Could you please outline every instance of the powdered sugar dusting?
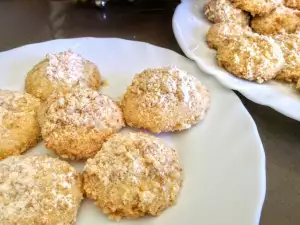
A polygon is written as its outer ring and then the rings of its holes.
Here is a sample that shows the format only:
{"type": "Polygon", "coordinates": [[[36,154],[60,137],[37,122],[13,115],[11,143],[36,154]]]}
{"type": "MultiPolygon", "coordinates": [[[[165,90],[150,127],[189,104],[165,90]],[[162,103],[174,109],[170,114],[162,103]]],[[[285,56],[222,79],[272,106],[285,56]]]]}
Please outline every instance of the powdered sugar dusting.
{"type": "Polygon", "coordinates": [[[45,57],[49,60],[49,64],[46,70],[46,75],[49,80],[55,82],[73,85],[80,81],[81,78],[83,78],[84,64],[85,60],[79,55],[73,52],[72,53],[72,49],[67,51],[62,52],[55,54],[49,54],[45,57]]]}
{"type": "Polygon", "coordinates": [[[24,224],[60,224],[70,224],[76,218],[77,209],[82,198],[80,190],[80,185],[75,169],[65,162],[45,156],[32,156],[28,157],[20,156],[8,158],[0,162],[0,224],[19,224],[20,220],[24,224]],[[73,175],[69,176],[70,172],[73,175]],[[50,163],[51,167],[48,166],[50,163]]]}

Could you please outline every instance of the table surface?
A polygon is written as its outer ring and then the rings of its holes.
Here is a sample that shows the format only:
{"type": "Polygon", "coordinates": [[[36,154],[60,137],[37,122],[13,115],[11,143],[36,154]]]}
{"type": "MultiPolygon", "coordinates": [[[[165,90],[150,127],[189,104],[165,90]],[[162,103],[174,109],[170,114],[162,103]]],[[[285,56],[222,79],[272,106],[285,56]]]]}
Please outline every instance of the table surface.
{"type": "MultiPolygon", "coordinates": [[[[0,7],[0,51],[6,50],[31,43],[60,38],[83,37],[87,36],[100,37],[117,37],[146,42],[173,50],[183,55],[174,37],[171,24],[173,12],[177,4],[175,0],[149,0],[139,1],[129,6],[125,1],[117,2],[112,1],[104,11],[85,5],[75,6],[68,0],[0,0],[0,7]]],[[[300,123],[284,116],[267,107],[256,104],[239,95],[241,100],[256,122],[266,152],[267,178],[267,193],[260,224],[265,225],[300,225],[300,219],[300,123]]]]}

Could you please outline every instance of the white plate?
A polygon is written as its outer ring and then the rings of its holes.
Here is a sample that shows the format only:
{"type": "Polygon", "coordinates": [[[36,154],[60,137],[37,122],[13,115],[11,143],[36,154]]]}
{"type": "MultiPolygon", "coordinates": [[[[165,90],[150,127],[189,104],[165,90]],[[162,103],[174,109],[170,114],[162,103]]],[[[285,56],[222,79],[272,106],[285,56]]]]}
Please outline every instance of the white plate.
{"type": "Polygon", "coordinates": [[[190,58],[196,61],[200,69],[207,73],[212,75],[225,86],[231,89],[236,90],[243,94],[247,98],[259,104],[269,106],[281,113],[296,120],[300,121],[300,93],[289,85],[284,84],[273,81],[262,84],[246,81],[235,77],[217,65],[215,57],[215,50],[209,49],[206,43],[206,34],[209,28],[212,24],[204,17],[202,8],[204,3],[209,0],[199,0],[197,1],[185,1],[178,6],[173,17],[173,30],[176,38],[183,52],[190,58]]]}
{"type": "MultiPolygon", "coordinates": [[[[48,53],[61,51],[71,48],[76,52],[81,54],[98,65],[104,78],[110,85],[101,91],[114,98],[120,97],[135,74],[147,68],[175,65],[179,68],[187,71],[200,79],[211,90],[212,104],[204,121],[188,131],[159,135],[178,150],[185,174],[184,184],[176,206],[172,207],[156,218],[146,218],[134,220],[123,220],[118,224],[156,225],[253,225],[258,223],[265,194],[265,158],[262,144],[255,125],[251,117],[235,94],[230,90],[224,88],[208,76],[203,76],[193,62],[171,51],[143,43],[114,39],[104,39],[85,38],[79,39],[59,40],[30,45],[0,53],[0,88],[24,91],[24,80],[28,71],[48,53]]],[[[108,220],[89,200],[85,200],[80,210],[77,222],[78,225],[84,225],[88,224],[97,225],[116,224],[108,220]]],[[[50,152],[40,143],[36,148],[30,150],[25,154],[45,154],[50,152]]],[[[80,171],[84,163],[72,163],[80,171]]]]}

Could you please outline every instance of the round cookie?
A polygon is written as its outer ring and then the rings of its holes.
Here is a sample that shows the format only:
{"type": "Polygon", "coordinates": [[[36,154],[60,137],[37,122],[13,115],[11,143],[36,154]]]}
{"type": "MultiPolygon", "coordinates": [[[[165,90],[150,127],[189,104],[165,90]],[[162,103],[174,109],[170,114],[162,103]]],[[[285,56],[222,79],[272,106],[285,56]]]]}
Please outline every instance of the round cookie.
{"type": "Polygon", "coordinates": [[[63,225],[71,225],[75,223],[77,213],[82,197],[82,183],[79,174],[66,162],[46,156],[12,156],[0,162],[0,218],[1,224],[44,225],[60,224],[63,225]]]}
{"type": "Polygon", "coordinates": [[[300,10],[300,0],[284,0],[284,5],[288,7],[300,10]]]}
{"type": "Polygon", "coordinates": [[[226,41],[228,39],[241,36],[242,35],[246,32],[252,32],[250,27],[248,26],[242,26],[238,24],[234,23],[216,23],[218,24],[213,24],[208,31],[206,38],[207,43],[210,48],[218,49],[218,46],[223,45],[226,41]]]}
{"type": "Polygon", "coordinates": [[[189,75],[185,72],[175,68],[165,67],[167,68],[151,69],[144,70],[142,73],[136,75],[133,80],[131,85],[127,89],[122,101],[122,107],[125,120],[128,126],[139,128],[145,128],[155,133],[184,130],[189,128],[200,120],[203,119],[209,106],[210,100],[210,96],[208,90],[194,77],[189,75]]]}
{"type": "Polygon", "coordinates": [[[257,16],[253,18],[251,22],[251,26],[255,32],[266,35],[276,34],[284,32],[290,33],[294,33],[299,26],[300,28],[300,11],[291,9],[284,6],[279,6],[281,7],[278,7],[273,11],[269,14],[264,16],[257,16]]]}
{"type": "Polygon", "coordinates": [[[108,141],[104,143],[102,149],[97,153],[95,157],[87,160],[83,173],[84,183],[84,190],[87,196],[95,201],[95,204],[101,208],[104,213],[108,215],[111,220],[119,220],[123,217],[128,218],[136,218],[148,215],[153,216],[157,216],[161,214],[163,210],[175,204],[182,184],[182,171],[176,151],[166,145],[157,138],[144,133],[118,133],[111,137],[108,141]]]}
{"type": "Polygon", "coordinates": [[[230,1],[231,0],[210,0],[209,2],[204,5],[204,13],[208,20],[209,20],[215,23],[226,22],[232,22],[243,25],[248,25],[249,23],[249,14],[246,12],[242,10],[235,7],[230,1]]]}
{"type": "Polygon", "coordinates": [[[224,45],[219,46],[217,53],[217,58],[218,64],[234,75],[240,78],[246,79],[250,81],[255,81],[259,83],[270,80],[275,78],[277,72],[283,67],[284,61],[283,55],[278,44],[271,38],[265,36],[261,36],[257,34],[245,34],[237,38],[228,40],[224,45]]]}
{"type": "Polygon", "coordinates": [[[250,13],[252,16],[259,15],[261,16],[265,15],[269,13],[282,3],[282,0],[231,0],[234,6],[243,10],[250,13]]]}
{"type": "Polygon", "coordinates": [[[109,136],[118,131],[124,126],[123,116],[120,108],[109,97],[102,95],[91,89],[84,89],[76,88],[71,91],[66,91],[53,93],[41,107],[38,113],[38,119],[41,126],[42,136],[45,142],[45,146],[50,149],[63,158],[76,159],[85,159],[93,156],[100,150],[103,143],[109,136]]]}
{"type": "Polygon", "coordinates": [[[276,79],[282,81],[291,82],[296,84],[299,80],[300,76],[300,33],[288,34],[284,33],[286,34],[282,34],[274,36],[275,41],[279,44],[284,56],[285,60],[285,64],[282,70],[277,74],[276,79]]]}
{"type": "Polygon", "coordinates": [[[82,87],[88,87],[97,90],[100,86],[100,74],[96,65],[93,63],[85,59],[81,56],[69,50],[69,51],[62,52],[55,54],[48,54],[45,59],[36,65],[34,67],[27,75],[25,83],[25,88],[27,92],[44,101],[48,98],[54,90],[61,89],[71,89],[78,85],[82,87]]]}
{"type": "Polygon", "coordinates": [[[24,152],[37,144],[40,138],[40,128],[36,117],[36,113],[37,109],[40,105],[40,100],[29,94],[3,90],[0,90],[0,160],[12,155],[18,155],[24,152]]]}

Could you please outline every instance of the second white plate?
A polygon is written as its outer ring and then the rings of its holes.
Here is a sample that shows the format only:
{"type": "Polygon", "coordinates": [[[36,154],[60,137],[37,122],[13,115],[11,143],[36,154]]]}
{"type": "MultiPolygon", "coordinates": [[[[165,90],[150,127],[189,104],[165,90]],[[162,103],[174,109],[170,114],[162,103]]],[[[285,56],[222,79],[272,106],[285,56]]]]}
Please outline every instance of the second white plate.
{"type": "Polygon", "coordinates": [[[207,73],[212,75],[225,86],[231,89],[239,91],[242,94],[249,99],[259,104],[269,106],[281,113],[296,120],[300,121],[300,92],[296,90],[289,85],[284,84],[273,81],[262,84],[246,81],[235,77],[217,65],[215,57],[215,51],[207,47],[206,40],[206,34],[209,28],[212,24],[203,16],[203,5],[207,0],[199,0],[197,1],[185,1],[178,6],[173,17],[173,30],[176,38],[183,52],[191,59],[195,60],[200,69],[207,73]]]}

